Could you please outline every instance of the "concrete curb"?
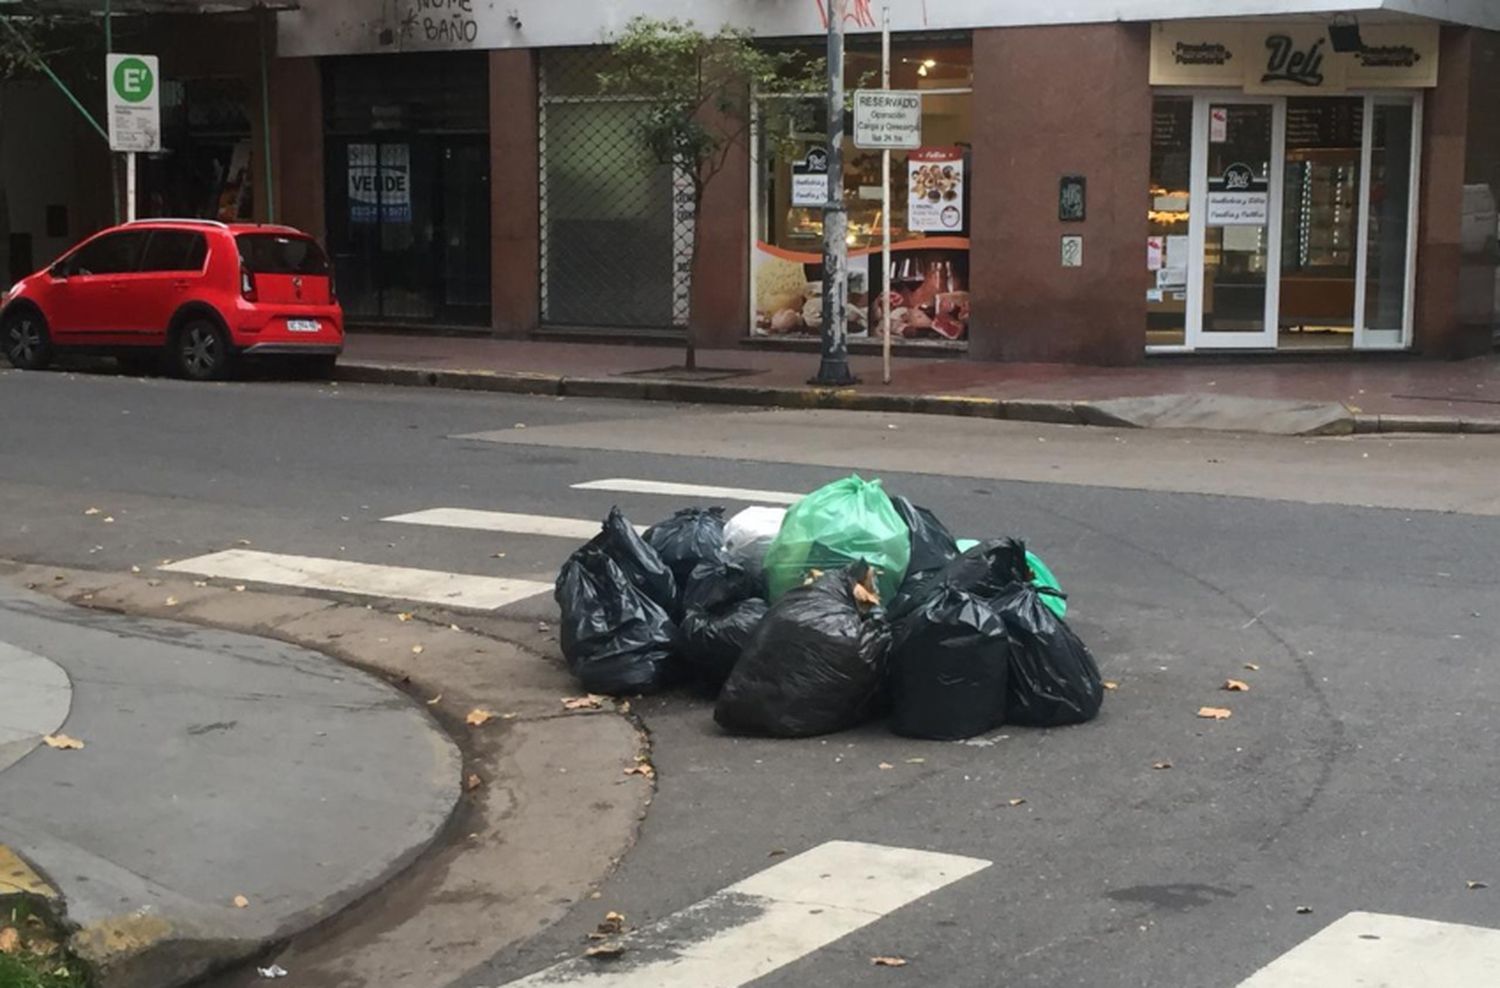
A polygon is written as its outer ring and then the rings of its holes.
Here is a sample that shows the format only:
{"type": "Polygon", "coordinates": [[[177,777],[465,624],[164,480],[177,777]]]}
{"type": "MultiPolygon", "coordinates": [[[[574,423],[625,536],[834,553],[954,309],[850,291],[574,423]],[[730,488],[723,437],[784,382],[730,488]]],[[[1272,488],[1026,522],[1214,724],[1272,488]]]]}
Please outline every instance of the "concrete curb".
{"type": "MultiPolygon", "coordinates": [[[[435,370],[392,364],[345,362],[337,366],[336,379],[342,382],[434,387],[503,393],[802,409],[829,409],[891,413],[945,415],[1052,424],[1137,428],[1143,427],[1089,401],[994,398],[962,395],[873,393],[854,389],[755,387],[742,385],[631,378],[574,377],[542,373],[480,370],[435,370]]],[[[1338,435],[1384,433],[1461,434],[1500,434],[1500,421],[1447,416],[1376,415],[1351,412],[1346,417],[1302,434],[1309,435],[1338,435]]]]}

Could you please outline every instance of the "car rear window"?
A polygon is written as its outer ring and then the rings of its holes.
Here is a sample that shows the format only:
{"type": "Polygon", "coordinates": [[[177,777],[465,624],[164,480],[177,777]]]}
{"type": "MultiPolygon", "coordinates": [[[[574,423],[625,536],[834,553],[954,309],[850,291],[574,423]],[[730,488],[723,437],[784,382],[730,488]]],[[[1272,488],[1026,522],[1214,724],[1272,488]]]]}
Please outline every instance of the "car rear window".
{"type": "Polygon", "coordinates": [[[328,272],[328,263],[325,255],[317,243],[309,238],[283,234],[256,233],[252,234],[240,234],[236,238],[241,259],[247,268],[253,273],[326,276],[328,272]]]}

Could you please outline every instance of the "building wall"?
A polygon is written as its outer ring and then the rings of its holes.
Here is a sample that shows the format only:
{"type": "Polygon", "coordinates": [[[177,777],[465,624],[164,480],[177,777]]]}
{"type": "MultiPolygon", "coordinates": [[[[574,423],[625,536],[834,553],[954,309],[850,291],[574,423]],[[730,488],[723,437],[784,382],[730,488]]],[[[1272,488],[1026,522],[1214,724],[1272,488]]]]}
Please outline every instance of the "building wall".
{"type": "Polygon", "coordinates": [[[1494,213],[1500,194],[1500,75],[1500,31],[1471,31],[1470,72],[1470,93],[1465,151],[1465,210],[1461,230],[1462,253],[1459,280],[1459,316],[1466,349],[1483,350],[1500,335],[1500,234],[1494,213]]]}
{"type": "Polygon", "coordinates": [[[278,220],[304,230],[326,244],[326,230],[322,82],[322,76],[316,59],[277,59],[272,74],[272,138],[278,220]]]}
{"type": "Polygon", "coordinates": [[[492,322],[497,336],[525,336],[537,328],[540,308],[539,265],[540,240],[537,57],[533,50],[490,52],[490,96],[491,206],[492,322]]]}
{"type": "Polygon", "coordinates": [[[971,356],[982,359],[1120,364],[1141,361],[1145,345],[1147,270],[1144,262],[1151,117],[1148,25],[1115,25],[989,29],[974,32],[975,98],[971,255],[971,356]],[[1087,220],[1065,223],[1058,220],[1058,182],[1064,174],[1081,174],[1087,178],[1087,220]],[[1059,254],[1063,234],[1084,236],[1083,266],[1063,269],[1059,254]]]}

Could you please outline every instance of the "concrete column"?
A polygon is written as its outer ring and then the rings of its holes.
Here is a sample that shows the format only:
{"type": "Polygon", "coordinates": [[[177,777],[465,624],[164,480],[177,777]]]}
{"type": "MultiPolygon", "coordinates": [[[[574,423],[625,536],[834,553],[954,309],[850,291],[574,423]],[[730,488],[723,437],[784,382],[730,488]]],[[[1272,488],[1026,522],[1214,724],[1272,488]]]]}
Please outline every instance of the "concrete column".
{"type": "MultiPolygon", "coordinates": [[[[271,72],[272,126],[272,153],[275,169],[278,220],[308,233],[326,244],[326,198],[323,105],[320,64],[316,58],[279,58],[272,62],[271,72]]],[[[257,208],[263,209],[263,199],[257,198],[257,208]]]]}
{"type": "Polygon", "coordinates": [[[971,355],[977,359],[1122,364],[1141,361],[1145,346],[1147,272],[1145,257],[1150,150],[1149,26],[1142,24],[983,29],[974,32],[974,137],[971,203],[971,355]],[[1058,185],[1064,174],[1082,174],[1087,180],[1087,219],[1081,223],[1058,220],[1058,185]],[[1061,266],[1061,236],[1083,235],[1083,266],[1068,269],[1061,266]]]}
{"type": "Polygon", "coordinates": [[[540,239],[538,94],[537,52],[523,49],[489,52],[489,122],[491,221],[492,323],[497,336],[523,337],[537,329],[540,309],[539,263],[540,239]]]}
{"type": "Polygon", "coordinates": [[[698,245],[697,262],[692,279],[692,320],[700,347],[731,347],[748,333],[750,224],[749,203],[749,145],[741,141],[732,149],[724,166],[708,185],[697,226],[698,245]]]}
{"type": "Polygon", "coordinates": [[[1470,93],[1471,32],[1466,29],[1444,27],[1441,36],[1438,86],[1426,91],[1420,189],[1414,348],[1429,356],[1458,356],[1465,351],[1457,308],[1461,256],[1460,233],[1470,93]]]}

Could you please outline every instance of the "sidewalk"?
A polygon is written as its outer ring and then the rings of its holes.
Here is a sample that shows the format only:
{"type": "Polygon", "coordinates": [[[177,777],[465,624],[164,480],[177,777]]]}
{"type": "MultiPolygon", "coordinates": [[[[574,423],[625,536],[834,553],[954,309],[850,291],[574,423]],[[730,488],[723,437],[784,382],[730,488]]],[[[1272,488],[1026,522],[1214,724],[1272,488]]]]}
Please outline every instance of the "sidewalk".
{"type": "Polygon", "coordinates": [[[100,970],[108,988],[157,988],[186,981],[300,931],[366,894],[416,857],[440,832],[459,797],[460,755],[426,713],[385,683],[318,653],[269,640],[75,608],[26,591],[0,586],[0,860],[10,848],[61,893],[77,951],[100,970]],[[44,746],[47,733],[77,739],[81,748],[44,746]]]}
{"type": "Polygon", "coordinates": [[[850,364],[863,383],[835,395],[806,386],[819,361],[816,353],[733,349],[699,350],[699,373],[689,376],[680,371],[681,348],[671,347],[363,333],[348,336],[339,379],[610,397],[929,412],[1086,424],[1212,428],[1291,433],[1374,431],[1500,431],[1500,354],[1456,362],[1409,359],[1289,359],[1226,358],[1223,362],[1165,359],[1125,368],[983,362],[964,359],[893,357],[893,384],[881,385],[879,356],[853,355],[850,364]]]}

